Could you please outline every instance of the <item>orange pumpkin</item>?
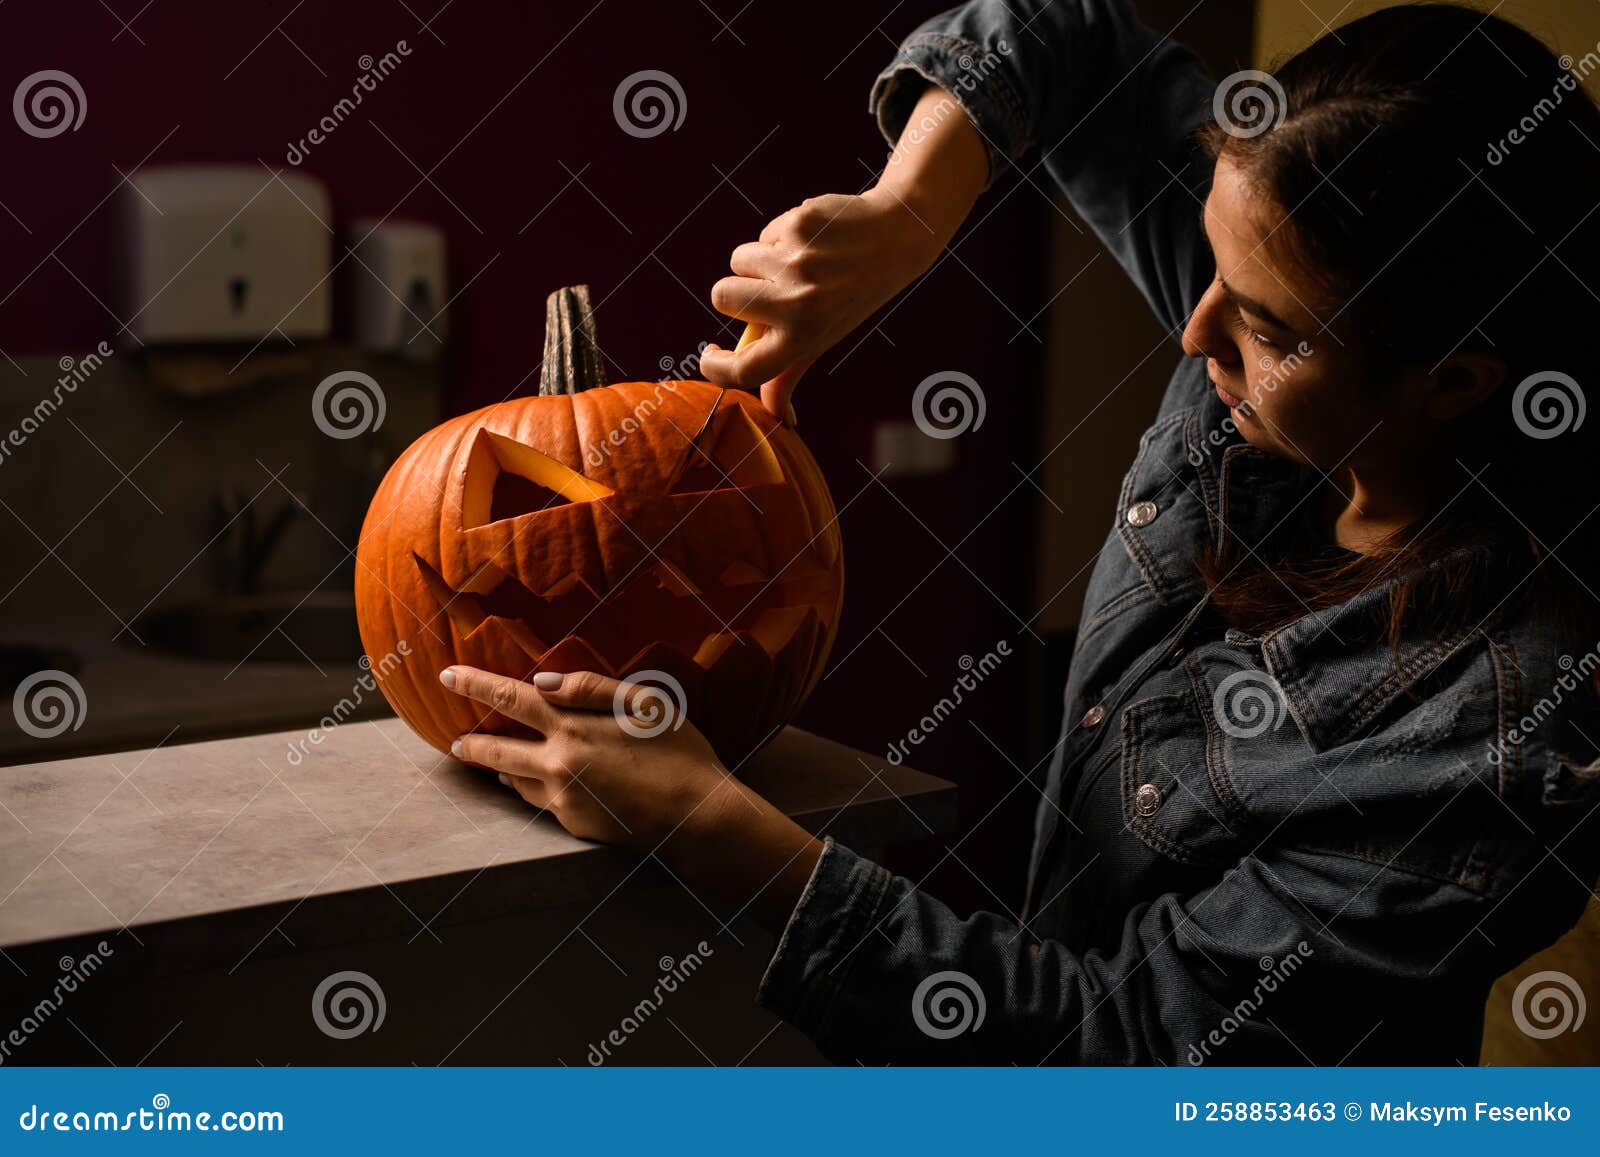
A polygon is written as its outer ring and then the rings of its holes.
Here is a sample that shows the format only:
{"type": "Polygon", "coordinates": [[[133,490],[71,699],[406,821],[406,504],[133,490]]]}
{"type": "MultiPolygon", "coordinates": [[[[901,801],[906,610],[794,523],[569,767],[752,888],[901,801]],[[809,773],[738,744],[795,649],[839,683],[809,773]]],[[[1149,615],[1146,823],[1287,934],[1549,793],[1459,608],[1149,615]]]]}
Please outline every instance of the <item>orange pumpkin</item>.
{"type": "Polygon", "coordinates": [[[437,674],[457,662],[528,680],[537,672],[593,670],[654,685],[701,728],[731,767],[791,719],[821,674],[836,628],[843,596],[842,554],[834,507],[819,469],[799,438],[750,395],[695,381],[593,385],[599,371],[585,288],[552,294],[542,395],[503,402],[448,421],[420,438],[394,463],[371,501],[358,548],[355,591],[362,641],[379,686],[398,715],[441,752],[469,730],[516,731],[518,725],[442,688],[437,674]]]}

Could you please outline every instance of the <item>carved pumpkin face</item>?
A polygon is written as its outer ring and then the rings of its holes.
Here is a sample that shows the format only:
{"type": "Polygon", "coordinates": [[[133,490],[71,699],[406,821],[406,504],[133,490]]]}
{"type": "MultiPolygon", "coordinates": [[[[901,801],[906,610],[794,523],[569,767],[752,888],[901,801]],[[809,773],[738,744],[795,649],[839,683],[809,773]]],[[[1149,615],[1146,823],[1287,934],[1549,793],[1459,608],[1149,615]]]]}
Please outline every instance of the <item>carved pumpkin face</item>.
{"type": "Polygon", "coordinates": [[[517,399],[456,418],[423,436],[398,459],[378,489],[367,515],[357,555],[356,601],[363,643],[385,697],[414,730],[441,751],[466,730],[515,730],[515,724],[441,688],[437,672],[457,662],[527,680],[540,671],[592,670],[621,677],[661,671],[682,689],[692,718],[731,766],[790,719],[819,677],[835,632],[843,591],[841,545],[832,502],[816,464],[797,436],[748,395],[699,382],[625,383],[567,395],[517,399]],[[401,662],[383,662],[403,641],[409,648],[401,662]]]}

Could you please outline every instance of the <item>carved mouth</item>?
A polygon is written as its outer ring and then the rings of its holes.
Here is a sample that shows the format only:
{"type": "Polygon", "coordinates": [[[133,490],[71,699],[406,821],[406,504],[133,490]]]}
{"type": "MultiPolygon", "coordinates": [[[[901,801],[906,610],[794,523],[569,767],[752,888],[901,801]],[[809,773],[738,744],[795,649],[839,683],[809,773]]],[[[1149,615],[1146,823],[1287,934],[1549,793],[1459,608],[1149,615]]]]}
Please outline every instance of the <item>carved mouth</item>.
{"type": "Polygon", "coordinates": [[[837,579],[816,560],[801,557],[773,577],[747,563],[732,563],[712,586],[699,587],[666,561],[639,568],[621,586],[603,595],[576,573],[537,593],[513,576],[491,565],[481,568],[461,590],[452,589],[426,559],[413,555],[423,580],[464,641],[490,631],[504,631],[538,665],[559,656],[564,665],[590,667],[615,676],[641,668],[646,656],[665,648],[709,671],[736,644],[754,644],[774,659],[798,637],[809,639],[832,610],[837,579]],[[655,640],[641,650],[636,642],[642,636],[655,640]]]}

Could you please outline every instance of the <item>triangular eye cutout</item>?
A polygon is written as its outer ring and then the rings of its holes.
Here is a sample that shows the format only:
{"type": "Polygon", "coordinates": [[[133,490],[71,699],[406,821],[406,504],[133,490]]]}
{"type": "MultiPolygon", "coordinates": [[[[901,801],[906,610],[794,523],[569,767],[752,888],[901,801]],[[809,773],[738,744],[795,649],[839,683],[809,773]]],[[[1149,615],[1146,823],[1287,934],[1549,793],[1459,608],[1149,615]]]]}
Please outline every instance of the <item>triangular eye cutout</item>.
{"type": "Polygon", "coordinates": [[[463,523],[467,529],[572,503],[589,502],[613,495],[612,491],[531,446],[486,430],[480,430],[469,456],[463,500],[463,523]]]}
{"type": "Polygon", "coordinates": [[[667,492],[674,494],[698,493],[731,488],[742,489],[785,481],[782,467],[767,439],[740,404],[735,403],[720,410],[698,440],[686,447],[667,492]]]}
{"type": "Polygon", "coordinates": [[[497,478],[493,488],[489,518],[491,522],[498,521],[568,504],[570,500],[559,493],[539,483],[515,474],[503,471],[497,478]]]}

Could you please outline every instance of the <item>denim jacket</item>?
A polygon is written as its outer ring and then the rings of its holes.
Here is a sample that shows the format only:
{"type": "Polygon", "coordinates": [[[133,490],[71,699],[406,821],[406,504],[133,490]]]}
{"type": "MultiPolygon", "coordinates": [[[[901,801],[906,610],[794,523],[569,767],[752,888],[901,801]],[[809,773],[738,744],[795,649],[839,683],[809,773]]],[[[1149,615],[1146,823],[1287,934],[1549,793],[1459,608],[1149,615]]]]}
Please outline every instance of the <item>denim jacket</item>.
{"type": "MultiPolygon", "coordinates": [[[[1064,727],[1041,793],[1022,925],[989,912],[962,919],[913,885],[830,840],[782,936],[758,995],[764,1005],[808,1033],[831,1059],[903,1063],[1476,1063],[1485,1001],[1491,982],[1574,924],[1600,871],[1600,824],[1593,823],[1600,723],[1588,684],[1597,657],[1595,640],[1563,640],[1514,594],[1448,637],[1405,637],[1396,649],[1383,634],[1386,585],[1255,638],[1218,624],[1193,561],[1207,542],[1270,553],[1311,494],[1299,466],[1247,446],[1194,358],[1182,360],[1124,481],[1112,528],[1093,571],[1065,697],[1064,727]]],[[[873,88],[872,107],[892,142],[930,81],[956,97],[989,145],[992,172],[1032,152],[1138,285],[1163,324],[1177,331],[1214,274],[1197,216],[1212,167],[1192,146],[1192,130],[1210,113],[1214,85],[1189,51],[1137,24],[1126,4],[1105,0],[981,0],[927,22],[905,42],[873,88]]]]}

